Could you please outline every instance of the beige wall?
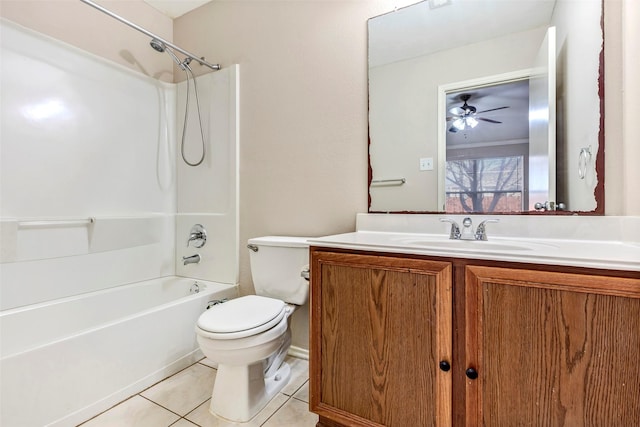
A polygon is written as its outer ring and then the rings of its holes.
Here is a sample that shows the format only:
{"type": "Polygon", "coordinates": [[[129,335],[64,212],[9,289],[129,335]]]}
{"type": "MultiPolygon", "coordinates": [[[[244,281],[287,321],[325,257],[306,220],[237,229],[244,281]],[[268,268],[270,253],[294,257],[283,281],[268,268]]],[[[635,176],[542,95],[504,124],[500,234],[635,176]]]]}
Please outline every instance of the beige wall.
{"type": "MultiPolygon", "coordinates": [[[[177,19],[174,28],[175,43],[202,53],[211,61],[226,65],[240,63],[240,243],[251,237],[274,234],[304,236],[316,236],[351,231],[355,228],[355,213],[367,211],[367,19],[384,11],[382,2],[353,1],[216,1],[177,19]]],[[[307,348],[308,344],[307,309],[302,307],[293,317],[293,345],[307,348]]],[[[240,260],[240,283],[242,293],[253,293],[247,252],[241,243],[240,260]]]]}
{"type": "MultiPolygon", "coordinates": [[[[354,230],[355,213],[367,210],[367,86],[366,19],[377,12],[370,2],[354,1],[215,1],[176,20],[174,29],[175,43],[187,46],[224,65],[240,63],[241,217],[241,241],[256,236],[274,234],[312,236],[354,230]]],[[[249,283],[248,255],[243,252],[242,284],[249,283]]]]}
{"type": "Polygon", "coordinates": [[[637,53],[640,48],[640,29],[637,24],[640,18],[640,3],[636,0],[605,0],[605,130],[606,134],[605,155],[605,167],[606,173],[605,188],[606,200],[605,209],[607,215],[640,215],[640,193],[637,188],[640,177],[640,168],[636,165],[640,154],[640,146],[635,113],[640,107],[640,59],[637,53]]]}
{"type": "MultiPolygon", "coordinates": [[[[0,0],[0,16],[28,28],[35,30],[94,54],[115,62],[123,66],[166,81],[173,81],[173,63],[168,55],[159,53],[150,48],[148,37],[78,0],[0,0]]],[[[141,0],[98,0],[96,3],[163,38],[170,41],[173,37],[173,21],[141,0]]]]}
{"type": "MultiPolygon", "coordinates": [[[[312,236],[354,230],[355,213],[367,210],[367,86],[366,19],[375,12],[367,2],[216,1],[176,20],[174,31],[176,43],[204,53],[210,60],[224,65],[240,63],[240,237],[243,242],[251,237],[273,234],[312,236]]],[[[244,292],[251,292],[248,255],[242,250],[240,281],[244,292]]]]}
{"type": "Polygon", "coordinates": [[[625,1],[623,28],[625,36],[623,47],[623,77],[625,82],[622,105],[623,105],[624,132],[622,140],[625,144],[624,153],[624,171],[622,193],[625,194],[623,212],[628,215],[640,215],[640,191],[637,186],[640,181],[640,134],[638,130],[638,121],[637,114],[640,110],[640,2],[636,0],[629,0],[625,1]]]}

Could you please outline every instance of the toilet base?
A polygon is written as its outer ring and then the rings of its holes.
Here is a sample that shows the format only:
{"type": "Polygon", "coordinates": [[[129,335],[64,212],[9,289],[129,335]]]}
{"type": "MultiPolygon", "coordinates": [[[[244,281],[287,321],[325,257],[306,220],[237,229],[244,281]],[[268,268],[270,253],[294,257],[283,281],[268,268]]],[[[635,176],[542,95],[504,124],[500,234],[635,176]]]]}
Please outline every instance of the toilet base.
{"type": "Polygon", "coordinates": [[[247,366],[219,365],[212,394],[209,410],[212,414],[234,422],[247,422],[263,409],[270,400],[289,382],[291,371],[288,364],[283,362],[271,377],[264,377],[264,363],[260,362],[247,366]]]}

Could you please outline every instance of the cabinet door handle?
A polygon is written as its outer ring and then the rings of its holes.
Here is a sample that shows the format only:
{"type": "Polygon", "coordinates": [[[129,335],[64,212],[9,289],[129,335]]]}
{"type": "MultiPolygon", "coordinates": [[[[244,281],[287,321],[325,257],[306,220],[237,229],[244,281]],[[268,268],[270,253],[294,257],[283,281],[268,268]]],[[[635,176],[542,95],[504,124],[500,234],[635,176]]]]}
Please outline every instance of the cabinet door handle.
{"type": "Polygon", "coordinates": [[[442,371],[446,372],[450,370],[451,368],[451,367],[449,362],[445,360],[439,362],[439,366],[442,371]]]}
{"type": "Polygon", "coordinates": [[[478,372],[473,368],[468,368],[465,373],[468,378],[474,380],[478,378],[478,372]]]}

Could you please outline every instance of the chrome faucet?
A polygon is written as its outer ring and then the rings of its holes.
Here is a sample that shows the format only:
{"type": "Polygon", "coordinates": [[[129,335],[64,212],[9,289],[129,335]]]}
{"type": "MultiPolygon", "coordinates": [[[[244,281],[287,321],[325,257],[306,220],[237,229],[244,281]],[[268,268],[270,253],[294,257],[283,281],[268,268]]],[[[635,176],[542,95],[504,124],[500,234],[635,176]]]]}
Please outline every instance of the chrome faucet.
{"type": "Polygon", "coordinates": [[[199,254],[194,254],[196,255],[187,256],[183,256],[182,258],[184,265],[195,263],[199,263],[201,259],[199,254]]]}
{"type": "Polygon", "coordinates": [[[499,222],[499,219],[488,219],[483,221],[477,226],[475,234],[475,240],[486,241],[487,241],[486,226],[485,224],[490,223],[495,223],[499,222]]]}
{"type": "Polygon", "coordinates": [[[462,223],[463,227],[462,232],[460,238],[460,240],[475,240],[475,236],[473,232],[472,222],[471,218],[467,217],[465,217],[462,223]]]}
{"type": "Polygon", "coordinates": [[[449,239],[456,240],[470,240],[487,241],[486,226],[487,223],[496,222],[500,221],[497,219],[488,219],[481,222],[477,227],[475,232],[473,232],[472,222],[471,218],[467,217],[462,220],[463,227],[462,231],[456,221],[448,218],[441,218],[440,221],[451,223],[451,227],[449,239]]]}
{"type": "Polygon", "coordinates": [[[195,248],[200,248],[204,246],[207,240],[207,236],[206,229],[200,224],[196,224],[191,228],[189,237],[187,241],[187,247],[189,247],[192,241],[195,248]]]}
{"type": "Polygon", "coordinates": [[[456,221],[453,220],[448,218],[440,218],[441,223],[442,222],[446,222],[451,223],[451,226],[449,239],[455,240],[459,240],[461,236],[461,233],[460,228],[456,221]]]}

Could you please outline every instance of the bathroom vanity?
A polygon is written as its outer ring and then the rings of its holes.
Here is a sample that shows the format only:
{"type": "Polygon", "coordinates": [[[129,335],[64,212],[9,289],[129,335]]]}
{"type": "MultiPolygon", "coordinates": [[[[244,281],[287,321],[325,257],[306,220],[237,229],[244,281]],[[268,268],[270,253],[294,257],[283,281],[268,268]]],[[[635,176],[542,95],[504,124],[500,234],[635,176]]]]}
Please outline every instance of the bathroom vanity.
{"type": "MultiPolygon", "coordinates": [[[[406,232],[413,228],[404,224],[399,232],[381,228],[357,232],[311,240],[311,313],[310,408],[321,417],[318,426],[439,426],[512,425],[521,424],[571,426],[591,425],[604,426],[637,425],[640,416],[640,245],[633,235],[631,241],[597,239],[610,225],[584,239],[513,238],[497,237],[486,242],[450,242],[446,226],[430,224],[424,227],[444,231],[439,234],[406,232]]],[[[536,230],[540,224],[523,227],[513,223],[530,221],[522,218],[504,218],[505,229],[536,230]]],[[[637,221],[630,224],[638,231],[637,221]]]]}

